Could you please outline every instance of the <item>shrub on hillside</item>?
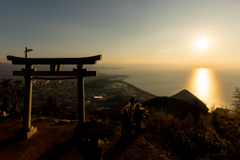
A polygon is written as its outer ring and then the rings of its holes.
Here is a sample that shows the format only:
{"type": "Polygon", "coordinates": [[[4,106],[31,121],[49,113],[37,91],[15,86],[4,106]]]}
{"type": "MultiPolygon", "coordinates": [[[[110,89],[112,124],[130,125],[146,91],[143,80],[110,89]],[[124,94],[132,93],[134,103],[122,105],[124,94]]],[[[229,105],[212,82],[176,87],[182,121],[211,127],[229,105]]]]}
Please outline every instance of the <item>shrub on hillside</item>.
{"type": "Polygon", "coordinates": [[[228,154],[234,157],[237,156],[239,157],[240,155],[239,151],[240,147],[240,139],[239,141],[240,133],[240,126],[239,115],[237,114],[226,114],[228,113],[223,114],[219,114],[219,112],[216,112],[216,111],[212,113],[212,123],[214,128],[218,134],[221,138],[228,146],[226,149],[228,154]]]}
{"type": "Polygon", "coordinates": [[[186,109],[187,104],[186,103],[185,101],[173,98],[167,97],[157,97],[155,98],[150,100],[143,103],[143,107],[145,107],[150,110],[153,109],[157,111],[164,110],[165,113],[171,114],[175,116],[176,117],[180,118],[184,118],[186,117],[188,113],[186,109]]]}
{"type": "Polygon", "coordinates": [[[97,120],[100,119],[106,121],[108,120],[114,123],[121,120],[122,116],[121,111],[122,110],[118,107],[114,109],[98,110],[94,110],[86,109],[86,119],[93,119],[97,120]]]}
{"type": "Polygon", "coordinates": [[[146,124],[146,132],[145,136],[150,142],[166,150],[180,159],[191,159],[208,158],[223,159],[225,158],[230,159],[235,158],[240,156],[239,154],[240,144],[238,139],[240,135],[239,136],[239,131],[238,122],[236,123],[234,118],[226,117],[222,118],[218,115],[214,113],[207,115],[200,115],[197,122],[193,115],[195,114],[190,114],[184,119],[180,119],[170,114],[166,114],[163,110],[161,111],[150,111],[150,117],[146,124]]]}
{"type": "Polygon", "coordinates": [[[42,115],[48,117],[52,117],[52,118],[56,117],[56,115],[58,108],[57,101],[51,97],[49,97],[44,105],[42,105],[41,109],[42,115]]]}
{"type": "Polygon", "coordinates": [[[50,96],[47,100],[46,104],[42,105],[41,110],[42,115],[48,117],[62,119],[69,119],[74,120],[72,119],[77,119],[77,114],[74,112],[70,112],[70,110],[68,109],[66,104],[62,104],[58,105],[56,100],[51,97],[50,96]]]}
{"type": "Polygon", "coordinates": [[[66,104],[60,104],[57,108],[57,109],[55,114],[58,119],[67,119],[68,115],[70,114],[69,109],[68,109],[66,104]]]}
{"type": "Polygon", "coordinates": [[[236,87],[234,92],[233,93],[233,98],[235,99],[232,103],[232,104],[235,108],[235,111],[239,113],[240,113],[240,89],[237,87],[236,87]]]}
{"type": "Polygon", "coordinates": [[[196,99],[192,99],[191,101],[187,101],[185,106],[183,106],[183,108],[186,113],[190,113],[192,116],[194,120],[195,125],[196,124],[199,123],[200,119],[200,117],[208,114],[208,110],[205,109],[205,106],[202,105],[204,104],[200,103],[202,102],[196,99]]]}
{"type": "Polygon", "coordinates": [[[11,79],[2,79],[2,81],[0,81],[0,103],[2,104],[0,110],[1,108],[1,113],[3,113],[3,111],[7,111],[10,115],[14,117],[19,116],[19,112],[21,109],[23,105],[24,97],[24,85],[22,81],[20,80],[14,80],[14,81],[11,79]]]}

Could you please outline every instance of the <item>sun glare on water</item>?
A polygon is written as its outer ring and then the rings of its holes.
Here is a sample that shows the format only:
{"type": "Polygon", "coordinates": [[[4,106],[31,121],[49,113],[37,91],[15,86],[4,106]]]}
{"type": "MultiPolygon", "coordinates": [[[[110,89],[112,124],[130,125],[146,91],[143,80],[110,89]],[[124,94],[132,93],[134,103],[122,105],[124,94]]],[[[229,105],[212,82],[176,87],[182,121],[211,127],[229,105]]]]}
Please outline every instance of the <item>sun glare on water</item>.
{"type": "Polygon", "coordinates": [[[213,85],[212,87],[212,79],[213,81],[211,74],[211,70],[210,70],[206,68],[198,68],[193,71],[191,78],[191,83],[190,87],[189,87],[192,92],[199,98],[205,102],[210,102],[211,100],[211,92],[213,91],[214,87],[213,85]]]}
{"type": "Polygon", "coordinates": [[[209,68],[198,68],[194,70],[193,71],[189,79],[189,87],[188,85],[189,90],[201,100],[209,107],[210,107],[213,105],[215,105],[217,107],[221,107],[222,103],[223,104],[221,100],[221,90],[220,90],[217,78],[216,78],[213,70],[209,68]]]}
{"type": "Polygon", "coordinates": [[[200,96],[205,98],[207,92],[208,94],[210,86],[209,82],[210,84],[209,70],[208,70],[204,68],[200,68],[199,70],[198,68],[198,74],[197,72],[196,81],[195,79],[196,83],[195,85],[198,95],[200,95],[200,96]]]}

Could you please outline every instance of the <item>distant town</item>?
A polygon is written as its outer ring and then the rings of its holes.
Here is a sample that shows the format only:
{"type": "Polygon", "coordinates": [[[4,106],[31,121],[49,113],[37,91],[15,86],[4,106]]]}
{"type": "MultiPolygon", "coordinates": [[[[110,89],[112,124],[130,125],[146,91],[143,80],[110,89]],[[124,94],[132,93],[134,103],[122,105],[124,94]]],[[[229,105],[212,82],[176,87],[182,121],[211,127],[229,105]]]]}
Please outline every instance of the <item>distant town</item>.
{"type": "MultiPolygon", "coordinates": [[[[132,97],[140,102],[143,102],[155,97],[157,96],[142,90],[124,81],[124,80],[130,76],[124,75],[108,75],[99,73],[97,77],[84,77],[85,83],[85,104],[86,108],[92,109],[96,109],[100,110],[105,109],[115,108],[124,103],[128,101],[132,97]]],[[[32,95],[33,95],[32,102],[33,108],[38,108],[45,103],[48,98],[51,97],[56,100],[58,104],[62,104],[62,103],[66,104],[68,108],[73,110],[77,109],[77,102],[78,104],[77,95],[77,79],[65,80],[47,80],[33,79],[32,82],[33,86],[33,90],[32,95]]],[[[20,76],[12,76],[12,72],[0,72],[0,79],[11,79],[15,80],[19,79],[24,81],[24,78],[20,76]]]]}

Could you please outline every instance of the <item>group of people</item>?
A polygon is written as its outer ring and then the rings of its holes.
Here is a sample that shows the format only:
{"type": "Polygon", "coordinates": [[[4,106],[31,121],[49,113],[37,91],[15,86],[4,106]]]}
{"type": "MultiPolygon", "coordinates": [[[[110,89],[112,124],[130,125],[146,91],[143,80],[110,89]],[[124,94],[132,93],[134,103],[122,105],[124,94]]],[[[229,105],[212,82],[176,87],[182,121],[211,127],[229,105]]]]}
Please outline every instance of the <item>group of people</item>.
{"type": "Polygon", "coordinates": [[[144,112],[145,111],[140,109],[140,105],[139,103],[133,104],[130,103],[123,107],[122,112],[122,121],[123,119],[122,126],[122,136],[127,135],[131,135],[132,125],[133,127],[135,123],[135,126],[137,134],[141,133],[140,132],[141,126],[141,122],[144,112]]]}

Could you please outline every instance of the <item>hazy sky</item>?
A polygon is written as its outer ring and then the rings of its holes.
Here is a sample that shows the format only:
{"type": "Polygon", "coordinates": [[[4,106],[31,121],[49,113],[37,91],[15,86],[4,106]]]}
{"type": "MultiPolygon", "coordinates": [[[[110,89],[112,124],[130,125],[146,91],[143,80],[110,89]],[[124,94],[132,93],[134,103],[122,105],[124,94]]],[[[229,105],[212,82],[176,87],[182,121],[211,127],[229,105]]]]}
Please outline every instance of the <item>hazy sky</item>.
{"type": "Polygon", "coordinates": [[[171,66],[178,67],[240,67],[240,23],[240,0],[145,0],[68,0],[35,0],[28,1],[20,0],[0,0],[0,62],[8,62],[5,55],[11,55],[24,57],[24,47],[35,49],[27,57],[74,57],[90,56],[102,54],[103,58],[98,64],[106,66],[133,67],[167,67],[171,66]],[[196,47],[195,43],[201,37],[206,38],[209,44],[204,50],[196,47]]]}

